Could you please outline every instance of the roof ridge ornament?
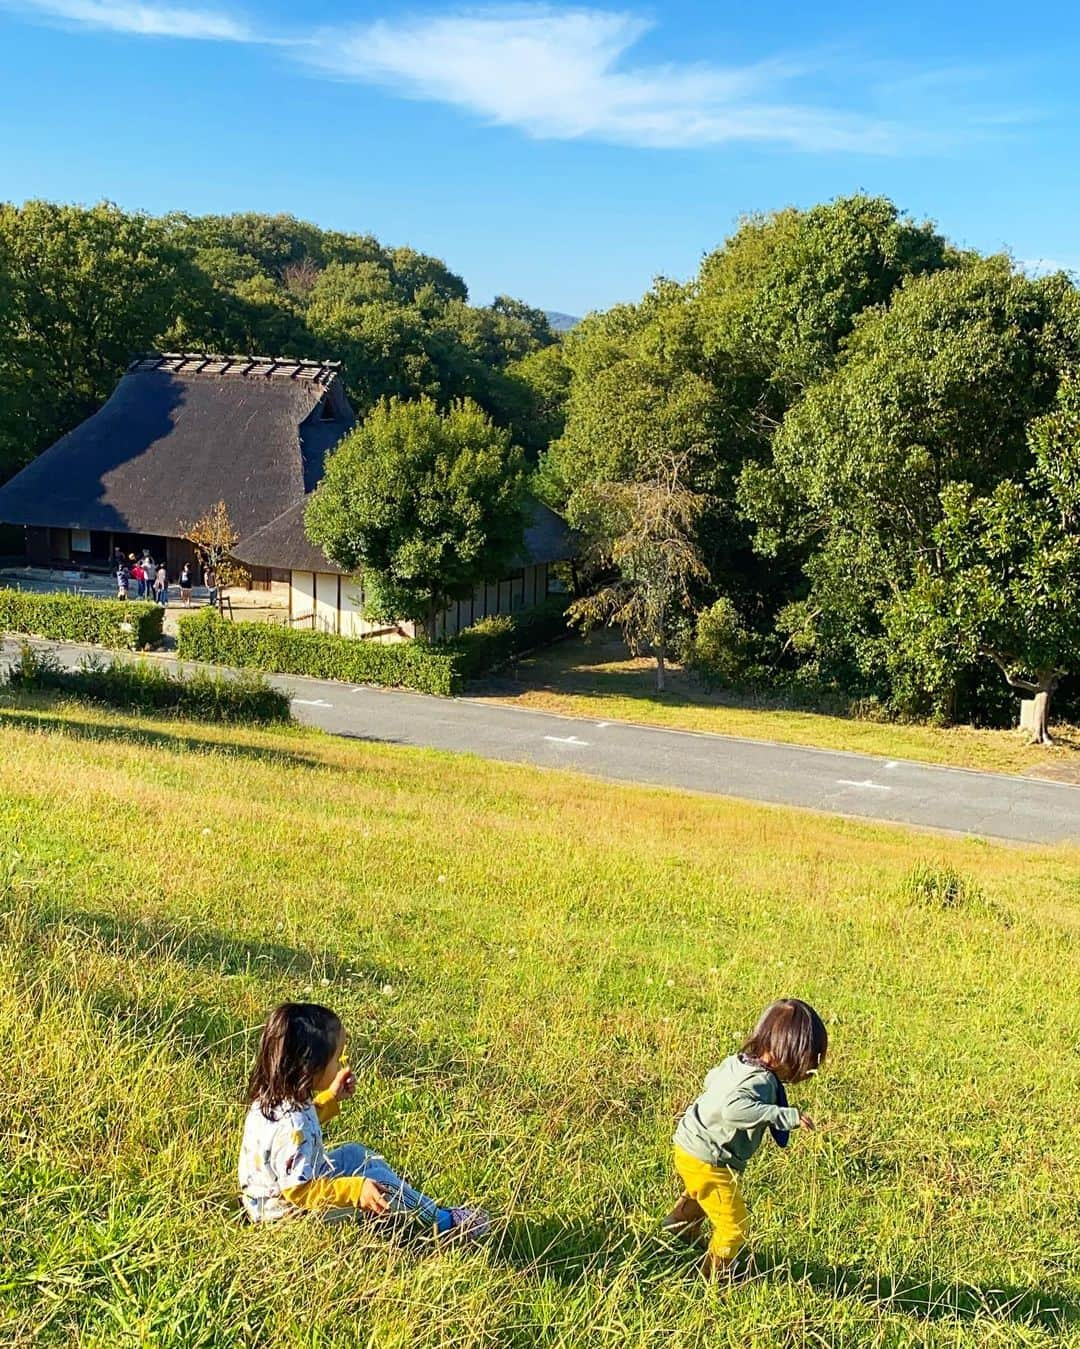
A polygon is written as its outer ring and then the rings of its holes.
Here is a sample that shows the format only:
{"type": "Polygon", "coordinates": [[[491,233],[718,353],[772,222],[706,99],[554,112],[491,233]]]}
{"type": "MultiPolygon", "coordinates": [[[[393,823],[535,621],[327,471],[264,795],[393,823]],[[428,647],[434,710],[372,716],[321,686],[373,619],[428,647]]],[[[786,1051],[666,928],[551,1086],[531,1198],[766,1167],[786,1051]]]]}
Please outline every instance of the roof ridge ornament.
{"type": "Polygon", "coordinates": [[[167,352],[148,351],[133,359],[126,368],[126,374],[155,371],[173,374],[264,378],[268,380],[283,379],[308,381],[327,386],[342,372],[342,362],[283,356],[276,357],[245,354],[227,355],[195,351],[167,352]]]}

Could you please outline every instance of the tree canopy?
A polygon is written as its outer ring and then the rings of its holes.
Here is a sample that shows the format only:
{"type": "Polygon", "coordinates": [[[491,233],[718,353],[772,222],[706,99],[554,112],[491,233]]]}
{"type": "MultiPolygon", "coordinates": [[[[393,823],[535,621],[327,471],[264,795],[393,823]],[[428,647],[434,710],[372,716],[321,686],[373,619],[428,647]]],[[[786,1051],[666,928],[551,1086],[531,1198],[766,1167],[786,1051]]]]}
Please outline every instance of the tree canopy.
{"type": "Polygon", "coordinates": [[[406,618],[428,622],[450,602],[468,597],[479,583],[500,579],[522,556],[526,475],[523,455],[506,431],[495,426],[476,403],[463,399],[442,413],[430,398],[411,401],[382,400],[328,458],[325,475],[306,510],[306,531],[340,567],[351,573],[362,571],[368,612],[376,619],[406,618]]]}
{"type": "MultiPolygon", "coordinates": [[[[328,231],[286,215],[170,216],[156,219],[105,204],[89,208],[33,202],[0,207],[0,481],[99,407],[132,357],[151,347],[342,360],[348,394],[361,416],[385,397],[431,397],[441,408],[470,397],[535,456],[545,445],[534,386],[514,369],[557,340],[541,311],[502,295],[489,306],[471,306],[464,281],[440,261],[407,248],[388,248],[371,236],[328,231]]],[[[548,425],[559,420],[549,398],[548,425]]]]}
{"type": "MultiPolygon", "coordinates": [[[[1031,428],[1052,409],[1058,389],[1080,364],[1080,308],[1076,287],[1064,274],[1032,280],[1005,257],[985,258],[953,248],[930,224],[912,221],[886,199],[858,196],[746,220],[686,286],[660,279],[642,300],[590,316],[568,335],[561,354],[569,374],[564,430],[541,461],[540,480],[546,499],[574,515],[599,484],[648,481],[661,446],[682,456],[688,489],[702,496],[693,536],[708,573],[687,586],[686,617],[705,615],[723,599],[724,622],[756,656],[752,667],[779,682],[873,696],[904,712],[997,716],[1000,708],[986,681],[994,656],[952,639],[949,661],[916,677],[915,640],[929,641],[929,614],[940,615],[948,563],[947,524],[962,499],[979,503],[984,527],[995,492],[1033,498],[1031,428]],[[918,588],[922,626],[901,619],[904,598],[918,588]]],[[[1014,557],[1034,557],[1029,541],[1014,540],[1014,557]]]]}

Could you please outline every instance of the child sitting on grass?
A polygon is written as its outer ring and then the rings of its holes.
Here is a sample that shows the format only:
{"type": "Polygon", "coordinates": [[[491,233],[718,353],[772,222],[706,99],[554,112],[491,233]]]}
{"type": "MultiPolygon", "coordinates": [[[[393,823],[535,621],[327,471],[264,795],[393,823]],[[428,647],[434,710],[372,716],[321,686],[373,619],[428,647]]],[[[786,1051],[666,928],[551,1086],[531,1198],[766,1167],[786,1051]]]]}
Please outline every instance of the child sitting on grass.
{"type": "Polygon", "coordinates": [[[356,1093],[356,1079],[344,1062],[345,1032],[339,1017],[326,1007],[309,1003],[283,1003],[272,1012],[263,1030],[258,1055],[248,1086],[249,1106],[240,1154],[239,1178],[244,1209],[251,1222],[268,1222],[310,1211],[332,1220],[364,1213],[376,1218],[409,1216],[443,1237],[474,1239],[487,1235],[491,1223],[482,1211],[461,1207],[444,1208],[400,1179],[381,1155],[357,1143],[324,1150],[321,1126],[338,1114],[341,1102],[356,1093]]]}
{"type": "Polygon", "coordinates": [[[731,1273],[733,1260],[747,1238],[747,1211],[741,1193],[741,1174],[760,1144],[767,1127],[780,1147],[787,1144],[789,1131],[797,1128],[814,1129],[813,1120],[788,1104],[784,1084],[805,1081],[823,1064],[827,1049],[827,1031],[817,1011],[799,999],[783,999],[770,1004],[739,1053],[730,1056],[706,1075],[703,1094],[683,1113],[674,1136],[675,1166],[685,1191],[663,1224],[666,1231],[705,1250],[703,1272],[712,1279],[731,1273]],[[707,1218],[711,1225],[711,1237],[706,1247],[701,1231],[707,1218]]]}

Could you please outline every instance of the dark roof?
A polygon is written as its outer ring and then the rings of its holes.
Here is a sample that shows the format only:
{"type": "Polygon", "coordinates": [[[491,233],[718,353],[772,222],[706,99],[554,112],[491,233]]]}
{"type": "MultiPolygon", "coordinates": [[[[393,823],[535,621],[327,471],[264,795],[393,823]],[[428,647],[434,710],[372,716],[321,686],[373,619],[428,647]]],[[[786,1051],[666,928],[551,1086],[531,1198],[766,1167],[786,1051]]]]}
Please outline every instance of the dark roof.
{"type": "MultiPolygon", "coordinates": [[[[240,541],[234,550],[234,556],[240,561],[252,566],[343,574],[344,570],[327,559],[321,549],[307,538],[303,518],[306,502],[299,502],[258,531],[240,541]]],[[[525,549],[522,564],[529,565],[566,560],[575,556],[578,551],[573,533],[563,519],[537,500],[529,500],[529,517],[524,536],[525,549]]]]}
{"type": "Polygon", "coordinates": [[[145,356],[132,363],[103,408],[35,459],[0,490],[0,520],[12,524],[74,528],[177,537],[219,500],[224,500],[234,527],[242,539],[302,499],[322,477],[325,454],[355,423],[335,363],[182,353],[145,356]]]}
{"type": "Polygon", "coordinates": [[[307,504],[306,498],[292,506],[271,522],[238,543],[233,551],[233,556],[247,565],[302,571],[318,571],[335,574],[346,574],[342,568],[328,559],[320,547],[309,540],[304,527],[304,511],[307,504]]]}
{"type": "Polygon", "coordinates": [[[564,519],[538,500],[531,500],[530,505],[531,518],[524,531],[525,563],[534,565],[570,560],[581,551],[579,541],[564,519]]]}

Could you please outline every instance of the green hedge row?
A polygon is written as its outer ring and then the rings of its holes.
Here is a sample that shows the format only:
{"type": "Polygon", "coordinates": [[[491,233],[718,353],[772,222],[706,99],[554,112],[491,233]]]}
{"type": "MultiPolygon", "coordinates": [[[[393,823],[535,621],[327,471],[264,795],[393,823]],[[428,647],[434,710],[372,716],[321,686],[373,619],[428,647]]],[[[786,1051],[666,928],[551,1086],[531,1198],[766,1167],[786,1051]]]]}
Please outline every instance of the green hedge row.
{"type": "Polygon", "coordinates": [[[459,668],[464,679],[474,678],[510,661],[515,655],[552,642],[568,633],[566,614],[569,597],[560,595],[551,597],[537,605],[506,615],[491,616],[462,631],[451,643],[461,654],[459,668]]]}
{"type": "Polygon", "coordinates": [[[450,695],[460,690],[460,655],[449,645],[434,645],[417,640],[387,644],[316,632],[294,630],[278,624],[226,620],[215,610],[207,607],[179,622],[178,653],[182,658],[232,666],[351,682],[412,688],[427,693],[450,695]]]}
{"type": "Polygon", "coordinates": [[[418,640],[386,644],[317,632],[293,630],[282,625],[226,620],[213,608],[205,608],[180,620],[177,651],[180,657],[215,664],[349,682],[411,688],[423,692],[449,696],[461,691],[462,683],[504,663],[517,654],[566,634],[566,598],[560,596],[514,614],[483,619],[448,642],[433,644],[418,640]]]}
{"type": "Polygon", "coordinates": [[[0,587],[0,632],[27,634],[55,640],[94,644],[112,648],[143,649],[157,644],[161,637],[164,611],[161,606],[147,602],[111,600],[79,595],[55,593],[36,593],[0,587]]]}
{"type": "Polygon", "coordinates": [[[9,687],[25,690],[53,690],[90,702],[149,713],[167,712],[206,720],[251,723],[280,723],[292,720],[289,696],[270,686],[262,676],[246,670],[236,677],[198,671],[188,675],[171,672],[148,662],[113,658],[107,663],[99,658],[87,657],[76,670],[61,667],[47,651],[37,651],[26,643],[20,659],[6,674],[9,687]]]}

